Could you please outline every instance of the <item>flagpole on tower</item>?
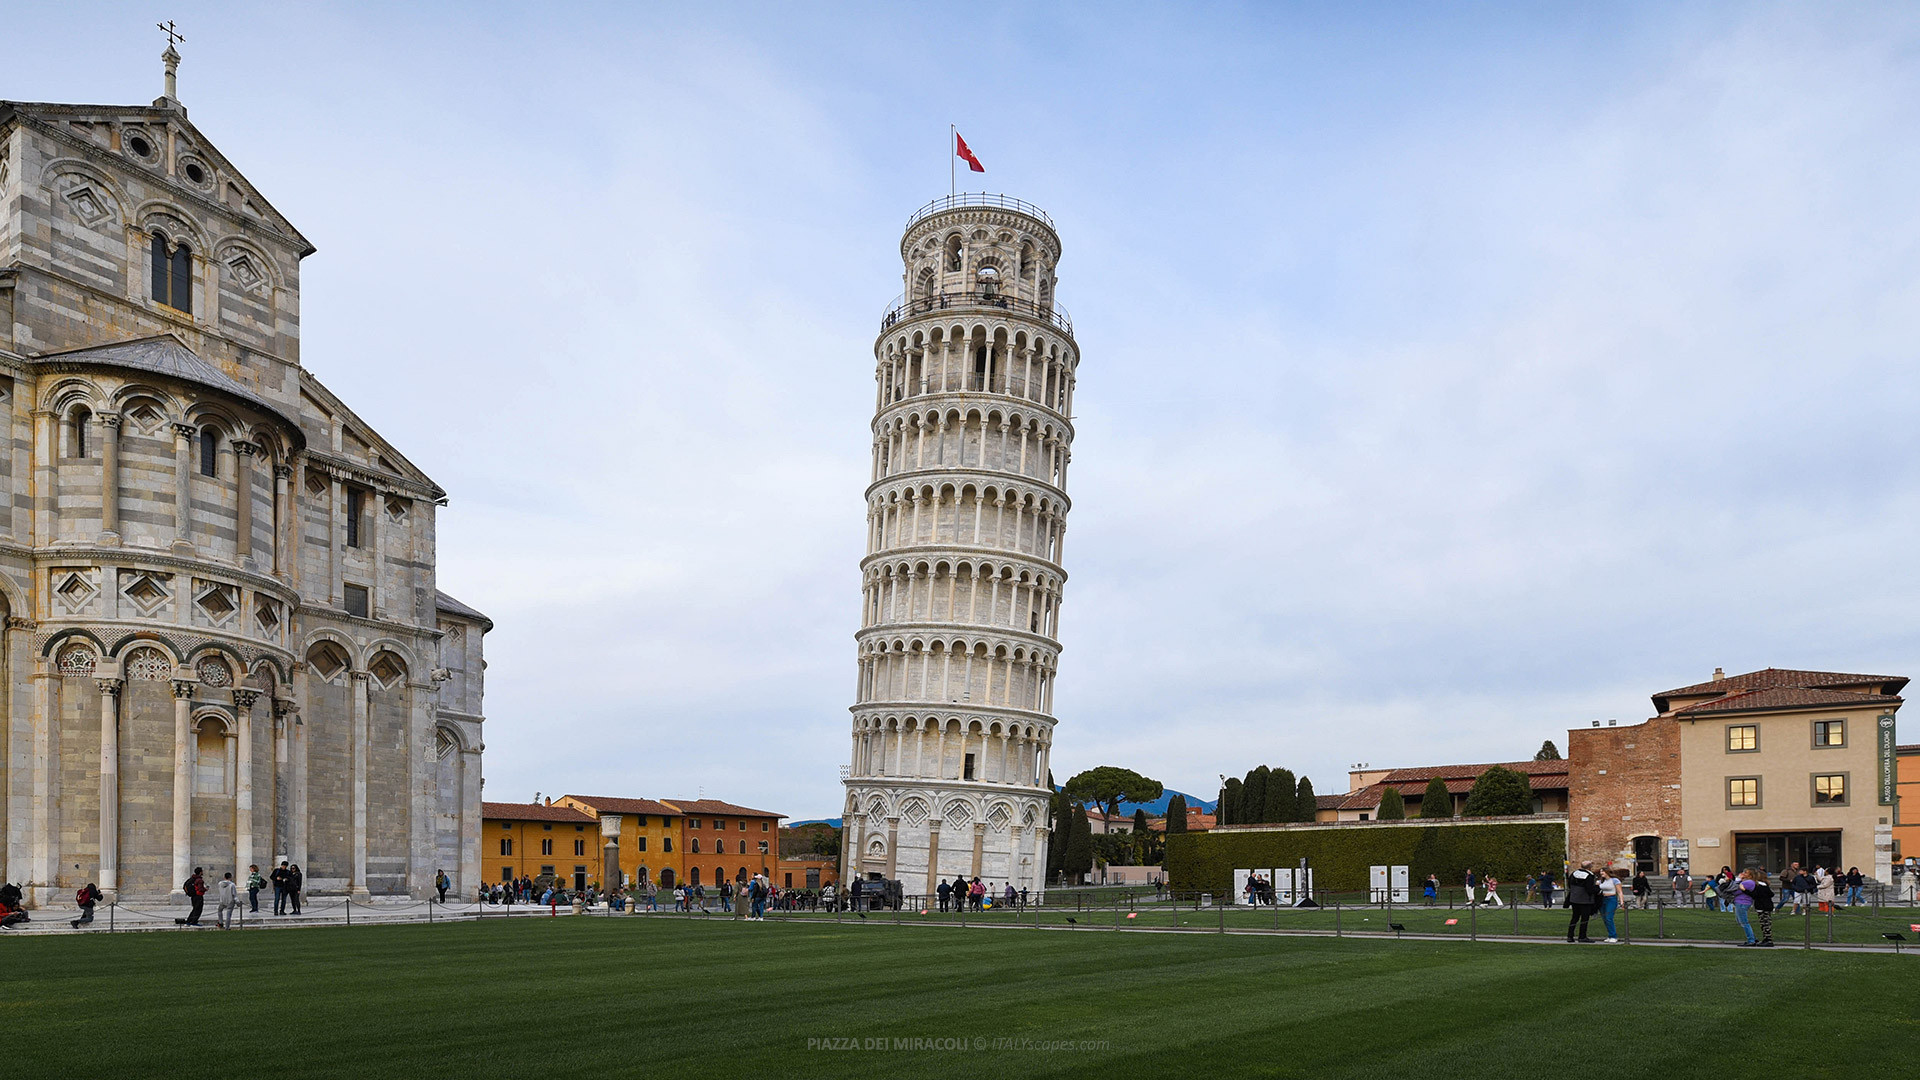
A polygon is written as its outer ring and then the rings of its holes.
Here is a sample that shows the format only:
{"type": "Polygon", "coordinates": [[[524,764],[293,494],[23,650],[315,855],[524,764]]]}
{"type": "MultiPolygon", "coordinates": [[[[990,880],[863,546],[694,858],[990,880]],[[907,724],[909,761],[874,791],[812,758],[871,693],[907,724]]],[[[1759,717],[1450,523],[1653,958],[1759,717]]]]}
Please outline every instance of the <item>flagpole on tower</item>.
{"type": "Polygon", "coordinates": [[[955,141],[957,134],[957,127],[950,123],[950,134],[947,146],[947,154],[950,166],[950,199],[955,195],[957,186],[957,172],[955,162],[957,155],[957,145],[955,141]]]}

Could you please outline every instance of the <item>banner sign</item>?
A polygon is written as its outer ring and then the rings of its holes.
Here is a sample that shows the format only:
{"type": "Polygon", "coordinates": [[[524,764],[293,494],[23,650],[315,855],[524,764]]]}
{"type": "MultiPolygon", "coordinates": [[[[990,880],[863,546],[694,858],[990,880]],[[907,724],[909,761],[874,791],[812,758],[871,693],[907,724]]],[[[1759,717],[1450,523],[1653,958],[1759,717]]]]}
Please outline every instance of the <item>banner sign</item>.
{"type": "Polygon", "coordinates": [[[1880,805],[1894,805],[1897,797],[1896,748],[1895,718],[1892,713],[1880,715],[1877,722],[1877,750],[1878,801],[1880,805]]]}

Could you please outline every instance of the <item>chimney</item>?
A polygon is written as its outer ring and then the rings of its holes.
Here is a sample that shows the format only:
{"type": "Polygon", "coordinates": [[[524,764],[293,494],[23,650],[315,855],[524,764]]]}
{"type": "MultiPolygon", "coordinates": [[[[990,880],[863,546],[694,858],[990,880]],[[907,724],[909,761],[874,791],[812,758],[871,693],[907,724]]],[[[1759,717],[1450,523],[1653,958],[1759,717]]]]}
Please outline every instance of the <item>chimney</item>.
{"type": "Polygon", "coordinates": [[[1725,678],[1723,668],[1717,667],[1713,670],[1712,681],[1723,681],[1725,678]]]}
{"type": "Polygon", "coordinates": [[[552,801],[551,797],[545,797],[545,805],[550,807],[552,805],[552,801]]]}

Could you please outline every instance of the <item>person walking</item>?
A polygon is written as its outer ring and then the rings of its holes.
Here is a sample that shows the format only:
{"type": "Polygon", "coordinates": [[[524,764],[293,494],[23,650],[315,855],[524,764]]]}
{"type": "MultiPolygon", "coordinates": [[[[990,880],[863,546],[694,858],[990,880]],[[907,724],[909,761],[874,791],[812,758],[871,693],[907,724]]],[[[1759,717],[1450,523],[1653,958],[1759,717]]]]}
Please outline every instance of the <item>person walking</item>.
{"type": "Polygon", "coordinates": [[[71,922],[72,927],[78,929],[93,922],[95,913],[95,905],[105,898],[96,883],[90,882],[77,891],[76,902],[81,913],[79,918],[71,922]]]}
{"type": "Polygon", "coordinates": [[[1571,911],[1566,940],[1570,943],[1595,943],[1589,936],[1588,924],[1598,905],[1600,897],[1597,878],[1592,869],[1593,865],[1590,860],[1581,862],[1581,866],[1570,873],[1567,880],[1566,898],[1562,903],[1571,911]]]}
{"type": "Polygon", "coordinates": [[[1540,874],[1538,884],[1544,908],[1553,908],[1553,898],[1556,886],[1552,872],[1548,871],[1540,874]]]}
{"type": "Polygon", "coordinates": [[[1607,936],[1604,943],[1611,944],[1620,944],[1616,929],[1615,918],[1620,904],[1622,890],[1620,881],[1610,868],[1601,868],[1597,875],[1597,885],[1600,895],[1601,913],[1607,936]]]}
{"type": "Polygon", "coordinates": [[[1836,897],[1836,882],[1835,875],[1825,867],[1816,868],[1816,885],[1815,894],[1821,913],[1826,913],[1832,910],[1836,897]]]}
{"type": "Polygon", "coordinates": [[[206,889],[202,868],[194,867],[192,875],[182,883],[182,890],[191,906],[187,917],[176,920],[176,925],[199,926],[199,921],[203,912],[206,889]]]}
{"type": "Polygon", "coordinates": [[[1465,906],[1472,907],[1476,905],[1476,875],[1472,869],[1468,868],[1465,873],[1464,883],[1465,887],[1465,906]]]}
{"type": "Polygon", "coordinates": [[[447,894],[451,887],[451,880],[443,868],[436,871],[435,886],[440,904],[445,906],[447,894]]]}
{"type": "Polygon", "coordinates": [[[257,864],[250,864],[248,877],[245,886],[248,894],[249,906],[249,913],[257,914],[259,910],[258,903],[258,893],[267,883],[260,873],[257,864]]]}
{"type": "Polygon", "coordinates": [[[302,914],[301,899],[304,883],[304,875],[298,864],[292,864],[289,869],[286,888],[286,896],[290,910],[290,914],[297,916],[302,914]]]}
{"type": "Polygon", "coordinates": [[[1648,907],[1651,891],[1651,886],[1645,871],[1636,868],[1636,872],[1631,882],[1632,893],[1637,905],[1642,911],[1648,907]]]}
{"type": "Polygon", "coordinates": [[[230,929],[234,916],[234,912],[239,903],[239,891],[231,872],[225,872],[221,880],[217,883],[216,896],[217,905],[216,918],[217,929],[225,930],[230,929]]]}
{"type": "Polygon", "coordinates": [[[1439,883],[1436,875],[1430,874],[1423,884],[1422,891],[1423,898],[1429,907],[1435,906],[1438,897],[1439,883]]]}
{"type": "Polygon", "coordinates": [[[1740,944],[1744,946],[1754,946],[1758,942],[1751,924],[1751,915],[1753,907],[1753,894],[1755,887],[1752,870],[1744,870],[1728,889],[1728,895],[1733,912],[1746,940],[1740,944]]]}
{"type": "Polygon", "coordinates": [[[938,910],[943,913],[949,911],[949,903],[952,889],[950,883],[942,879],[937,886],[936,891],[938,910]]]}
{"type": "Polygon", "coordinates": [[[1703,881],[1701,890],[1704,904],[1707,911],[1714,912],[1719,910],[1719,900],[1718,881],[1717,877],[1709,877],[1703,881]]]}
{"type": "Polygon", "coordinates": [[[1758,943],[1760,947],[1773,947],[1772,930],[1772,917],[1774,909],[1774,895],[1764,868],[1755,871],[1753,879],[1754,887],[1751,893],[1753,913],[1758,920],[1760,928],[1760,939],[1758,943]]]}
{"type": "Polygon", "coordinates": [[[1798,885],[1801,873],[1800,864],[1794,861],[1783,871],[1780,901],[1780,909],[1797,913],[1799,905],[1798,885]]]}

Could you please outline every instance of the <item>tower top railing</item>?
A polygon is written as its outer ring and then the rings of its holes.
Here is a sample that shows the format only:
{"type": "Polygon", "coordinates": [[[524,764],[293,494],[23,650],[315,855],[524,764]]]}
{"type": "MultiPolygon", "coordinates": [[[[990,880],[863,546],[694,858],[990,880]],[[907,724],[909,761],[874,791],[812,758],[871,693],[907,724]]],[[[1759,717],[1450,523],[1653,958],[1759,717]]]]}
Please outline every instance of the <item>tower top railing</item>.
{"type": "Polygon", "coordinates": [[[891,301],[883,317],[881,329],[883,333],[904,318],[946,310],[981,308],[1005,310],[1035,318],[1059,329],[1071,337],[1073,328],[1069,313],[1057,304],[1043,305],[1015,295],[997,291],[969,290],[907,297],[903,294],[891,301]]]}
{"type": "Polygon", "coordinates": [[[1054,222],[1044,210],[1023,200],[1004,195],[981,192],[977,193],[961,193],[934,199],[913,213],[910,217],[905,228],[909,229],[922,220],[934,214],[964,207],[984,207],[1011,210],[1034,218],[1057,232],[1054,222]]]}

